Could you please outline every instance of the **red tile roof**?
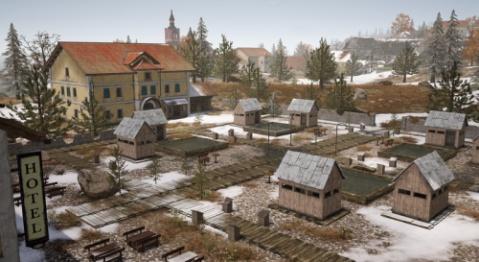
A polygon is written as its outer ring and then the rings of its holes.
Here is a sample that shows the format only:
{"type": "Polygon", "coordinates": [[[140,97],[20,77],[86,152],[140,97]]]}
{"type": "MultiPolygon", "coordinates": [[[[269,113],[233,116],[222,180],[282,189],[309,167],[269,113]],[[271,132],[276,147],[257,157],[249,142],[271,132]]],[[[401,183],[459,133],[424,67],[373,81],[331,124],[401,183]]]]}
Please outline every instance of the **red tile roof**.
{"type": "Polygon", "coordinates": [[[170,46],[165,44],[135,43],[90,42],[59,42],[49,61],[50,67],[62,49],[73,58],[79,66],[87,75],[104,74],[133,73],[135,70],[160,69],[164,71],[193,71],[194,69],[189,63],[170,46]],[[144,63],[131,64],[137,61],[139,57],[144,55],[150,57],[154,60],[160,65],[150,62],[144,63]]]}
{"type": "Polygon", "coordinates": [[[246,56],[251,57],[270,56],[271,56],[270,52],[268,51],[264,48],[255,48],[245,47],[241,47],[236,49],[237,53],[239,51],[243,52],[246,56]]]}
{"type": "Polygon", "coordinates": [[[305,57],[301,56],[288,56],[286,60],[286,66],[294,70],[300,71],[304,71],[306,67],[306,62],[307,64],[305,57]]]}

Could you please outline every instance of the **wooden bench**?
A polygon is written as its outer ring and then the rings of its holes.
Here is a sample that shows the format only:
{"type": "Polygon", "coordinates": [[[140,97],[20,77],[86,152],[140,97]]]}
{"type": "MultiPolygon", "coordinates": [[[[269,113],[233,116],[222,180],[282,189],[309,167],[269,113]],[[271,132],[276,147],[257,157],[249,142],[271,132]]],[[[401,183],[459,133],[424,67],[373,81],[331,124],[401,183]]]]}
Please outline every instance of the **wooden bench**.
{"type": "Polygon", "coordinates": [[[159,241],[160,235],[144,229],[146,228],[142,226],[124,233],[123,236],[125,236],[127,244],[134,249],[139,252],[144,252],[150,248],[158,247],[160,243],[159,241]]]}
{"type": "Polygon", "coordinates": [[[196,262],[203,261],[204,257],[203,256],[199,256],[195,253],[190,251],[184,252],[184,246],[182,246],[161,255],[161,259],[162,259],[166,262],[196,262]]]}
{"type": "MultiPolygon", "coordinates": [[[[12,190],[15,195],[15,193],[19,193],[21,192],[20,188],[20,184],[18,183],[14,183],[16,184],[12,184],[12,190]]],[[[55,185],[57,184],[57,182],[49,183],[48,182],[49,177],[47,176],[45,176],[43,181],[44,183],[44,187],[55,185]]]]}
{"type": "Polygon", "coordinates": [[[112,261],[123,261],[122,253],[125,249],[114,243],[110,243],[110,239],[108,238],[96,242],[86,246],[84,248],[88,253],[88,257],[90,261],[102,261],[106,262],[107,261],[111,262],[112,261]]]}
{"type": "Polygon", "coordinates": [[[56,196],[63,196],[65,192],[66,188],[65,186],[60,186],[62,187],[56,187],[50,188],[47,190],[46,191],[46,195],[48,198],[52,198],[56,196]]]}

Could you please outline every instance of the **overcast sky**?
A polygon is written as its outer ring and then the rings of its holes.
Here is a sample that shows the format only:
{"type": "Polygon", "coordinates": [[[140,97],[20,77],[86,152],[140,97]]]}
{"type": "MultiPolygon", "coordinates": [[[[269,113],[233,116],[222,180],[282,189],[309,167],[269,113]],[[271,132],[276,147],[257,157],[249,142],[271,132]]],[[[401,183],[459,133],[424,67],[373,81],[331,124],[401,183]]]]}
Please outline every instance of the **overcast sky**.
{"type": "MultiPolygon", "coordinates": [[[[10,21],[14,23],[20,34],[30,38],[36,31],[44,31],[59,34],[64,41],[109,41],[129,35],[140,42],[164,42],[164,29],[167,25],[170,9],[174,10],[177,25],[184,36],[190,26],[196,28],[199,17],[203,17],[209,31],[209,40],[216,46],[223,33],[237,46],[258,46],[261,42],[268,48],[281,37],[291,53],[299,40],[316,45],[321,37],[325,37],[329,40],[343,39],[361,32],[372,32],[378,28],[386,29],[398,13],[403,12],[411,15],[417,25],[424,21],[431,23],[439,11],[447,18],[454,8],[461,19],[479,13],[479,0],[356,0],[337,0],[333,1],[303,0],[243,0],[239,1],[223,0],[85,0],[0,0],[0,40],[5,39],[10,21]]],[[[0,41],[0,51],[4,50],[6,42],[0,41]]]]}

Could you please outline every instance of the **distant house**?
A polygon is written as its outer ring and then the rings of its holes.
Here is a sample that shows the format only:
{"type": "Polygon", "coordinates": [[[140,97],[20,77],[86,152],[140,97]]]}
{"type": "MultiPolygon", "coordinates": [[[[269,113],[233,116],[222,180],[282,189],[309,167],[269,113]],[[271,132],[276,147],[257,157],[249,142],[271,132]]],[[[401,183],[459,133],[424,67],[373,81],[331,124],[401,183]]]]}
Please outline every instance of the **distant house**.
{"type": "Polygon", "coordinates": [[[190,111],[192,113],[203,112],[208,111],[212,109],[212,104],[211,106],[212,99],[216,94],[208,91],[200,85],[199,84],[191,83],[189,86],[190,111]]]}
{"type": "Polygon", "coordinates": [[[287,151],[275,173],[279,181],[279,205],[285,208],[320,219],[324,219],[333,214],[341,210],[341,199],[340,190],[342,181],[345,177],[334,159],[299,152],[287,151]]]}
{"type": "Polygon", "coordinates": [[[337,65],[337,70],[335,70],[339,73],[346,73],[346,66],[347,62],[351,59],[351,53],[347,51],[331,51],[332,54],[337,65]]]}
{"type": "Polygon", "coordinates": [[[417,159],[412,163],[395,178],[395,186],[393,194],[393,203],[392,212],[425,221],[429,221],[446,208],[448,207],[448,184],[454,179],[454,175],[447,166],[438,153],[436,151],[417,159]]]}
{"type": "Polygon", "coordinates": [[[318,113],[319,109],[315,101],[313,100],[298,99],[294,98],[291,102],[287,109],[289,116],[290,114],[291,124],[294,126],[305,128],[306,127],[310,127],[317,126],[318,118],[318,113]]]}
{"type": "Polygon", "coordinates": [[[286,59],[286,66],[292,71],[295,76],[301,76],[305,74],[306,70],[306,64],[307,66],[306,58],[303,56],[288,56],[286,59]]]}
{"type": "Polygon", "coordinates": [[[473,138],[472,152],[471,150],[472,156],[472,162],[475,164],[479,164],[479,134],[474,140],[473,138]]]}
{"type": "Polygon", "coordinates": [[[430,111],[426,120],[425,125],[427,130],[426,137],[426,144],[441,146],[448,146],[458,148],[462,147],[464,145],[465,137],[465,128],[467,125],[467,119],[465,114],[449,112],[435,111],[430,111]]]}
{"type": "Polygon", "coordinates": [[[133,113],[133,117],[131,118],[136,119],[143,120],[152,128],[156,135],[156,140],[158,141],[162,140],[166,138],[166,128],[167,120],[165,115],[161,109],[151,109],[153,110],[136,111],[133,113]]]}
{"type": "Polygon", "coordinates": [[[117,136],[117,144],[123,156],[136,160],[146,158],[155,155],[154,144],[155,139],[156,141],[156,136],[153,130],[147,123],[146,120],[129,118],[124,117],[113,133],[117,136]]]}
{"type": "Polygon", "coordinates": [[[234,110],[234,123],[241,126],[254,125],[260,123],[262,106],[256,98],[248,98],[246,99],[240,99],[237,105],[234,110]]]}
{"type": "Polygon", "coordinates": [[[236,53],[238,58],[240,59],[239,63],[239,67],[240,69],[247,65],[250,61],[251,62],[255,63],[256,67],[262,72],[267,72],[268,70],[268,61],[271,56],[271,53],[264,48],[241,47],[236,49],[236,53]]]}

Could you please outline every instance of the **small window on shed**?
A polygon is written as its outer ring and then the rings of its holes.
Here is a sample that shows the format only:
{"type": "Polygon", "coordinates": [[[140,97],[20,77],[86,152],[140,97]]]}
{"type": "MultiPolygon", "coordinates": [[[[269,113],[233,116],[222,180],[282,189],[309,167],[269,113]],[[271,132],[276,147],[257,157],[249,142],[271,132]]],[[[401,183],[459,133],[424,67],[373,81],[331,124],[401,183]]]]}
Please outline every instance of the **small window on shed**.
{"type": "Polygon", "coordinates": [[[296,187],[295,186],[294,191],[301,194],[305,194],[305,190],[301,188],[296,187]]]}
{"type": "Polygon", "coordinates": [[[400,194],[409,195],[411,194],[411,191],[403,189],[398,189],[398,193],[400,194]]]}
{"type": "Polygon", "coordinates": [[[435,133],[435,130],[428,130],[429,133],[435,133]]]}
{"type": "Polygon", "coordinates": [[[291,185],[283,184],[282,187],[283,189],[288,190],[293,190],[292,186],[291,185]]]}
{"type": "Polygon", "coordinates": [[[477,146],[476,145],[475,150],[479,150],[479,146],[477,146]]]}
{"type": "Polygon", "coordinates": [[[339,193],[339,190],[338,189],[334,189],[333,192],[333,194],[335,194],[339,193]]]}
{"type": "Polygon", "coordinates": [[[316,198],[320,198],[320,193],[316,192],[311,192],[311,196],[316,198]]]}
{"type": "Polygon", "coordinates": [[[415,192],[414,192],[414,197],[425,199],[428,197],[424,194],[415,192]]]}
{"type": "Polygon", "coordinates": [[[435,199],[436,197],[436,193],[433,193],[432,195],[432,199],[435,199]]]}
{"type": "Polygon", "coordinates": [[[444,131],[437,131],[438,134],[444,134],[444,131]]]}
{"type": "Polygon", "coordinates": [[[331,191],[330,191],[325,194],[325,198],[329,198],[331,195],[331,191]]]}

